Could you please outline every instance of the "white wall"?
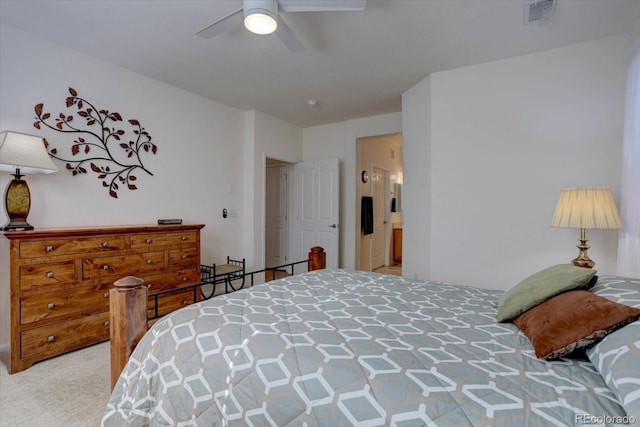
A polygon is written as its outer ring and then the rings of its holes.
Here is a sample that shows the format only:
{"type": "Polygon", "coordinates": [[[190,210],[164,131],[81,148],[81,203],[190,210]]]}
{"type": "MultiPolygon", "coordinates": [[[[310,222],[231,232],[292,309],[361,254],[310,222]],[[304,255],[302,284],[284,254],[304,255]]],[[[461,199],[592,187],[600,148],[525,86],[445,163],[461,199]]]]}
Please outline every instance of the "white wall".
{"type": "Polygon", "coordinates": [[[354,269],[358,253],[360,232],[359,227],[359,210],[356,212],[356,190],[357,183],[360,178],[359,173],[356,169],[356,142],[358,138],[372,136],[399,133],[402,128],[402,117],[400,113],[393,113],[375,116],[303,129],[303,160],[309,160],[329,158],[338,158],[340,166],[340,258],[340,267],[354,269]]]}
{"type": "MultiPolygon", "coordinates": [[[[266,157],[272,158],[291,163],[299,162],[302,158],[302,129],[298,127],[258,111],[253,110],[246,113],[246,161],[245,180],[250,184],[246,187],[245,208],[247,214],[245,224],[245,246],[248,250],[246,257],[250,271],[264,268],[265,250],[265,198],[266,176],[266,157]]],[[[303,260],[307,256],[305,253],[303,257],[297,256],[291,262],[303,260]]],[[[290,211],[289,218],[294,218],[290,211]]],[[[292,202],[289,208],[293,208],[292,202]]],[[[290,248],[294,247],[290,244],[290,248]]]]}
{"type": "MultiPolygon", "coordinates": [[[[577,230],[550,229],[548,223],[561,187],[580,185],[609,185],[618,196],[627,37],[618,37],[431,75],[404,94],[402,112],[301,129],[259,112],[243,112],[100,61],[5,26],[0,26],[0,130],[14,130],[46,136],[54,145],[70,144],[66,135],[33,128],[34,106],[41,101],[52,114],[63,111],[68,86],[98,105],[142,122],[159,148],[157,155],[145,157],[145,164],[155,176],[138,175],[138,191],[120,190],[118,200],[108,196],[94,175],[72,177],[69,172],[27,176],[34,200],[29,220],[36,228],[154,223],[158,217],[180,217],[191,223],[203,223],[203,262],[219,261],[227,255],[240,254],[259,264],[263,258],[264,156],[293,161],[332,157],[340,159],[341,217],[340,266],[354,269],[359,235],[356,207],[356,138],[402,132],[404,165],[403,207],[405,275],[505,288],[528,273],[554,262],[565,262],[576,256],[577,230]],[[222,208],[238,210],[238,217],[222,219],[222,208]]],[[[614,273],[617,232],[591,231],[592,255],[601,273],[614,273]]],[[[5,188],[10,175],[1,173],[0,187],[5,188]]],[[[0,222],[7,221],[3,210],[0,222]]]]}
{"type": "MultiPolygon", "coordinates": [[[[0,130],[12,130],[44,136],[62,151],[66,151],[75,137],[48,130],[38,130],[33,127],[35,105],[42,102],[46,111],[56,114],[65,110],[65,100],[70,86],[98,107],[118,112],[126,119],[137,118],[151,135],[158,148],[157,155],[143,157],[144,164],[154,175],[137,172],[137,191],[120,190],[117,199],[110,197],[94,174],[73,177],[59,161],[61,171],[55,174],[26,176],[33,198],[29,222],[37,228],[113,225],[154,224],[158,218],[182,218],[185,223],[205,223],[202,238],[202,262],[220,262],[228,255],[254,257],[254,231],[260,237],[258,214],[254,211],[254,204],[260,209],[262,197],[258,190],[254,199],[254,188],[263,188],[264,173],[253,173],[254,162],[245,162],[245,156],[260,157],[262,152],[287,153],[293,161],[301,157],[302,130],[258,112],[244,112],[97,60],[5,26],[0,26],[0,130]],[[236,210],[238,216],[222,219],[222,209],[236,210]]],[[[0,187],[5,188],[11,175],[0,173],[0,187]]],[[[0,215],[0,223],[7,222],[4,207],[0,215]]]]}
{"type": "MultiPolygon", "coordinates": [[[[578,230],[550,228],[550,221],[560,190],[567,186],[610,186],[617,199],[619,194],[625,77],[629,38],[620,36],[524,56],[433,74],[403,95],[405,180],[404,203],[405,253],[414,255],[404,259],[404,275],[495,288],[509,288],[530,273],[556,263],[568,262],[577,255],[578,230]],[[429,241],[429,262],[415,255],[429,241]],[[417,224],[424,215],[429,224],[417,224]]],[[[615,274],[617,231],[594,230],[587,233],[592,247],[590,253],[600,274],[615,274]]]]}
{"type": "Polygon", "coordinates": [[[431,278],[431,228],[432,220],[431,189],[432,185],[431,178],[431,78],[427,77],[403,94],[402,100],[403,118],[403,201],[403,262],[402,271],[404,277],[415,278],[419,277],[425,279],[431,278]]]}

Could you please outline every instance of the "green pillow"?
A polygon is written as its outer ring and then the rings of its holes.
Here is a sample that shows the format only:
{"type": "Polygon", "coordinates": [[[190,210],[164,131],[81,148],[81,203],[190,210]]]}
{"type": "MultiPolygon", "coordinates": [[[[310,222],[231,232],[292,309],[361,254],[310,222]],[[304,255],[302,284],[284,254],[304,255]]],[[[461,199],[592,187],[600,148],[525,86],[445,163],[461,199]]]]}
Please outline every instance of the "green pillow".
{"type": "Polygon", "coordinates": [[[533,307],[565,291],[587,287],[596,274],[596,270],[579,267],[569,264],[559,264],[535,273],[523,280],[503,295],[498,305],[497,322],[505,322],[511,320],[533,307]]]}

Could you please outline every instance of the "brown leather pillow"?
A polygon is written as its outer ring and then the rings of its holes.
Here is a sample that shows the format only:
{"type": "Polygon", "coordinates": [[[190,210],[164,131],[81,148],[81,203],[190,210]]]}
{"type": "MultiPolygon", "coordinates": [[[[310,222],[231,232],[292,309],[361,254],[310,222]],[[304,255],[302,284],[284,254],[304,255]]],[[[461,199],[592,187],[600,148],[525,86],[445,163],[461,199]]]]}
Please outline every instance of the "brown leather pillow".
{"type": "Polygon", "coordinates": [[[635,308],[620,304],[583,290],[575,290],[560,294],[528,310],[512,321],[516,324],[530,340],[538,358],[553,359],[568,355],[579,349],[586,348],[596,343],[610,333],[619,328],[640,318],[640,309],[635,308]]]}

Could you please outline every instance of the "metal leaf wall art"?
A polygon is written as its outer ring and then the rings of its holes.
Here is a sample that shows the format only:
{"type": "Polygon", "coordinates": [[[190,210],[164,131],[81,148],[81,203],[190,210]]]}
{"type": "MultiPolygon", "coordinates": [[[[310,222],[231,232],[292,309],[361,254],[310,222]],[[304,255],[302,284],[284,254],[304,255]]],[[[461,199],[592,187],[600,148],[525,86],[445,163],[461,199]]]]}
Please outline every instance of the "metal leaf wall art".
{"type": "Polygon", "coordinates": [[[58,132],[77,135],[70,148],[71,159],[59,153],[58,149],[51,146],[45,138],[45,144],[50,156],[66,163],[66,168],[75,176],[79,174],[87,174],[89,170],[97,174],[103,186],[109,190],[109,195],[114,198],[118,198],[118,191],[122,188],[137,190],[135,172],[141,170],[153,176],[152,172],[143,166],[142,156],[148,154],[156,155],[158,146],[151,142],[152,138],[138,120],[130,119],[125,122],[119,113],[97,108],[85,99],[79,97],[77,91],[69,87],[70,96],[66,97],[66,108],[78,110],[67,114],[61,111],[56,117],[45,111],[42,103],[35,105],[36,121],[33,126],[41,130],[41,125],[58,132]],[[123,128],[128,123],[128,131],[134,136],[129,137],[123,128]]]}

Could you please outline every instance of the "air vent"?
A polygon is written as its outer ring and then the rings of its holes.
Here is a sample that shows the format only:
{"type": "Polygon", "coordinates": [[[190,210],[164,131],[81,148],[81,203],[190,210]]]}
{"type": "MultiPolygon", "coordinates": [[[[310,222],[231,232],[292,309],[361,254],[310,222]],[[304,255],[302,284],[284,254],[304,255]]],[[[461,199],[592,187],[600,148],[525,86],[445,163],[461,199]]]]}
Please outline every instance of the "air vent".
{"type": "Polygon", "coordinates": [[[555,8],[556,0],[540,0],[538,1],[525,2],[525,15],[524,20],[525,24],[529,24],[537,22],[541,23],[546,22],[550,19],[554,12],[555,8]]]}

